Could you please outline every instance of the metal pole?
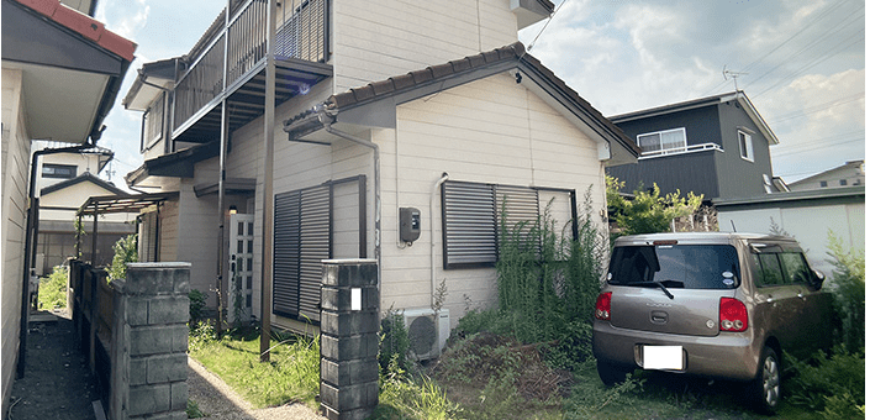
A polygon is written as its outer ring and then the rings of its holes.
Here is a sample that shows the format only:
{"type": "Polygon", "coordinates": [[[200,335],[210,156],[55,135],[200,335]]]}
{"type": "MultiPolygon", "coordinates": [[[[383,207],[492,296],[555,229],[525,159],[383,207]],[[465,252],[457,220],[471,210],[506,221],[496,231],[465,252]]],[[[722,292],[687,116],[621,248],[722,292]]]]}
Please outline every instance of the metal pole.
{"type": "Polygon", "coordinates": [[[219,171],[218,190],[218,229],[217,246],[218,250],[217,255],[216,295],[217,303],[217,317],[216,334],[220,338],[223,332],[223,295],[224,241],[224,234],[225,216],[224,212],[226,165],[226,154],[228,139],[228,114],[226,96],[228,69],[229,29],[229,22],[231,10],[231,0],[228,0],[225,11],[224,51],[222,75],[223,83],[221,94],[223,98],[221,102],[221,121],[219,171]]]}
{"type": "Polygon", "coordinates": [[[265,90],[264,135],[264,176],[263,199],[261,284],[261,320],[260,357],[261,362],[269,362],[270,358],[269,347],[270,349],[273,270],[273,214],[274,210],[273,187],[275,111],[275,59],[274,55],[276,0],[268,0],[267,14],[266,63],[265,73],[266,77],[265,90]]]}
{"type": "Polygon", "coordinates": [[[97,261],[96,257],[97,251],[98,215],[95,209],[93,216],[92,241],[91,251],[92,251],[90,262],[92,266],[97,267],[97,261]]]}

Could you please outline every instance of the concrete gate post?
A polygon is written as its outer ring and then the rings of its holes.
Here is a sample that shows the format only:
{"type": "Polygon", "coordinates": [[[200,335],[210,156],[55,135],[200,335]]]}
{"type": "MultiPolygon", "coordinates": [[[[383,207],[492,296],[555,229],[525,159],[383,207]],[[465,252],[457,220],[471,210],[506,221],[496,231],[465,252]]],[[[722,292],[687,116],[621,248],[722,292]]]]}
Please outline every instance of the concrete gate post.
{"type": "Polygon", "coordinates": [[[348,259],[344,260],[324,260],[323,269],[321,324],[321,405],[330,420],[361,420],[370,415],[378,404],[378,362],[379,300],[377,260],[371,259],[348,259]]]}
{"type": "Polygon", "coordinates": [[[187,366],[189,298],[190,263],[129,263],[127,267],[127,278],[113,281],[114,316],[113,321],[111,353],[111,389],[109,399],[109,419],[114,420],[182,420],[187,418],[185,411],[188,397],[187,366]]]}

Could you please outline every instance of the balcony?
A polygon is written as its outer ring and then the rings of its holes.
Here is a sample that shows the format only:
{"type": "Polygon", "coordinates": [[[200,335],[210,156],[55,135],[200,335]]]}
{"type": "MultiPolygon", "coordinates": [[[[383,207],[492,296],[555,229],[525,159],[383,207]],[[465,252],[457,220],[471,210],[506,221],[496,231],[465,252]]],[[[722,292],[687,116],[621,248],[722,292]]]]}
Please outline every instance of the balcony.
{"type": "MultiPolygon", "coordinates": [[[[225,98],[230,132],[243,126],[263,114],[265,109],[265,72],[267,56],[267,0],[231,0],[230,19],[225,18],[226,8],[194,47],[188,57],[189,66],[181,72],[176,84],[171,123],[172,138],[176,141],[202,143],[220,138],[222,106],[225,98]]],[[[274,54],[276,66],[275,100],[277,105],[297,95],[308,93],[312,86],[332,75],[332,67],[326,63],[329,56],[328,26],[329,0],[281,0],[275,17],[276,27],[274,54]]]]}

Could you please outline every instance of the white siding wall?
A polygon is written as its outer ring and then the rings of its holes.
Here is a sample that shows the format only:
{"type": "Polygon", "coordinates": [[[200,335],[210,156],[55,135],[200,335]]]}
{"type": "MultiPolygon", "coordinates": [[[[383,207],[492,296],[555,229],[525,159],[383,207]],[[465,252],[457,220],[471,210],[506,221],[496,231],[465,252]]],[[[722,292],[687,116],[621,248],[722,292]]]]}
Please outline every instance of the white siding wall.
{"type": "Polygon", "coordinates": [[[720,209],[718,216],[720,231],[731,231],[732,223],[741,232],[769,233],[772,221],[800,242],[812,267],[823,271],[830,280],[833,267],[828,261],[828,232],[832,232],[843,241],[846,249],[865,250],[865,204],[861,204],[817,205],[807,205],[800,207],[783,207],[772,205],[765,209],[739,210],[728,211],[720,209]]]}
{"type": "Polygon", "coordinates": [[[509,0],[443,1],[389,0],[354,0],[333,2],[333,62],[336,73],[334,83],[337,92],[387,78],[507,45],[517,41],[517,25],[515,15],[509,10],[509,0]]]}
{"type": "Polygon", "coordinates": [[[23,255],[26,214],[26,201],[29,172],[29,161],[30,141],[25,122],[21,71],[3,68],[2,73],[2,169],[2,211],[0,220],[2,247],[2,300],[2,412],[6,413],[15,372],[19,341],[21,300],[21,287],[23,279],[23,255]]]}
{"type": "MultiPolygon", "coordinates": [[[[603,165],[598,161],[596,144],[549,106],[505,74],[478,81],[399,106],[397,130],[381,130],[375,138],[382,145],[383,215],[382,308],[403,308],[426,307],[430,306],[430,251],[433,239],[436,256],[436,282],[446,279],[448,295],[445,307],[450,310],[452,325],[464,314],[467,296],[473,307],[491,305],[496,298],[495,269],[442,270],[442,253],[440,190],[435,195],[435,214],[430,213],[429,202],[435,182],[447,171],[451,180],[569,189],[576,190],[578,204],[582,204],[585,191],[592,185],[593,208],[597,211],[605,207],[603,165]],[[416,207],[421,211],[423,228],[420,239],[412,246],[403,248],[397,244],[397,207],[416,207]],[[429,228],[430,219],[435,221],[434,238],[429,228]]],[[[566,215],[561,211],[557,216],[561,219],[566,215]]]]}

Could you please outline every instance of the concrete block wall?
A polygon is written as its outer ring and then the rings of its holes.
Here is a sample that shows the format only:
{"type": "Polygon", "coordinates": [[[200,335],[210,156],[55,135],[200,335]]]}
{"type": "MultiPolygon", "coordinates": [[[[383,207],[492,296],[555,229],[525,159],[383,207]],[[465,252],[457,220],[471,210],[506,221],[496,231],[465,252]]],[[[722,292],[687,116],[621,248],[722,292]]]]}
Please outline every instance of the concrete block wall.
{"type": "Polygon", "coordinates": [[[323,268],[321,326],[321,405],[327,418],[331,420],[362,420],[370,415],[378,403],[378,350],[379,312],[378,268],[376,260],[364,259],[325,260],[323,268]]]}
{"type": "Polygon", "coordinates": [[[187,364],[189,301],[190,263],[136,263],[128,265],[127,278],[112,283],[115,288],[115,310],[112,351],[112,388],[110,397],[109,418],[117,420],[125,419],[174,420],[186,419],[185,411],[188,397],[187,364]]]}

